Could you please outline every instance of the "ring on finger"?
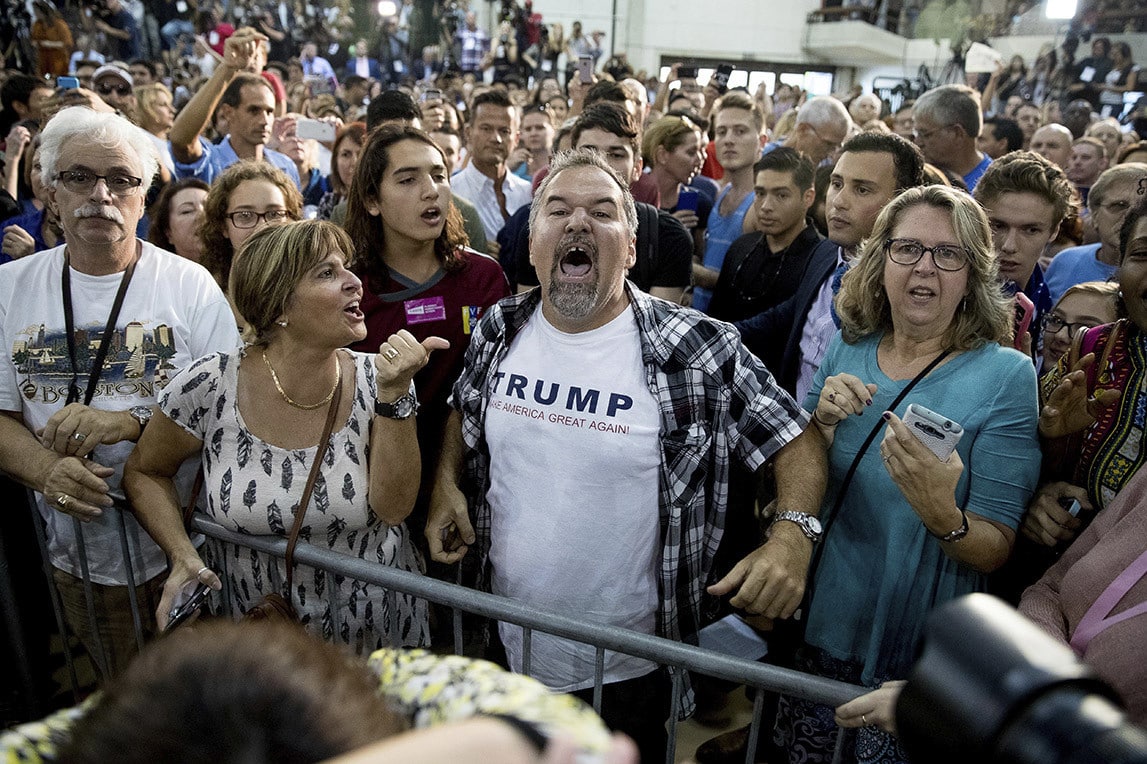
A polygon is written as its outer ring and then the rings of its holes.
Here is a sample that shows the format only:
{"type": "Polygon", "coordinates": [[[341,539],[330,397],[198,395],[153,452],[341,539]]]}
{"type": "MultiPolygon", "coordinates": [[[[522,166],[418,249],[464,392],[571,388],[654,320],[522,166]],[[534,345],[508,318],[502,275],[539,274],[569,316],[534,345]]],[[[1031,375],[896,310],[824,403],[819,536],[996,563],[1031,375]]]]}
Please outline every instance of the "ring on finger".
{"type": "Polygon", "coordinates": [[[863,714],[861,715],[862,723],[865,727],[869,726],[869,724],[866,719],[866,716],[867,715],[863,714]]]}
{"type": "Polygon", "coordinates": [[[56,504],[62,508],[66,509],[70,501],[70,497],[66,495],[62,494],[56,498],[56,504]]]}
{"type": "Polygon", "coordinates": [[[77,442],[81,443],[86,439],[86,435],[75,431],[71,437],[77,442]]]}
{"type": "Polygon", "coordinates": [[[392,347],[389,347],[384,350],[383,354],[384,358],[388,361],[392,361],[399,356],[399,352],[392,347]]]}
{"type": "Polygon", "coordinates": [[[835,392],[833,392],[828,395],[828,400],[831,402],[835,402],[835,396],[836,398],[835,392]]]}

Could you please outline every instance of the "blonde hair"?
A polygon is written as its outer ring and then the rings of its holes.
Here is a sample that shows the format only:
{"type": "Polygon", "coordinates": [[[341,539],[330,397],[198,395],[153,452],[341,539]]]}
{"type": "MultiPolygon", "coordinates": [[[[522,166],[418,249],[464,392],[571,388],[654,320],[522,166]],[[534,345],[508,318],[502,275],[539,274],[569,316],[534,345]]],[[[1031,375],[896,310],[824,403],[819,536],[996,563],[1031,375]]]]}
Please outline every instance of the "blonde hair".
{"type": "Polygon", "coordinates": [[[862,245],[858,259],[845,275],[836,303],[843,339],[851,344],[875,333],[894,330],[890,305],[884,285],[884,273],[886,265],[885,244],[902,218],[918,205],[947,210],[958,241],[968,256],[967,296],[951,321],[949,345],[958,350],[970,350],[989,342],[1007,342],[1011,334],[1009,302],[1000,289],[988,219],[980,206],[967,193],[943,186],[933,185],[908,189],[893,199],[880,213],[870,236],[862,245]]]}
{"type": "Polygon", "coordinates": [[[141,116],[145,114],[150,118],[153,114],[152,106],[160,94],[165,94],[168,96],[169,100],[173,99],[172,92],[166,85],[161,82],[156,82],[136,87],[134,92],[136,97],[137,107],[141,116]]]}
{"type": "Polygon", "coordinates": [[[645,166],[652,168],[656,165],[656,149],[662,148],[671,153],[683,144],[690,134],[700,135],[700,128],[691,120],[685,116],[668,115],[660,118],[653,122],[645,131],[642,141],[641,150],[645,166]]]}
{"type": "Polygon", "coordinates": [[[339,227],[326,221],[299,221],[261,228],[241,245],[230,272],[229,293],[236,308],[247,323],[246,335],[252,345],[267,345],[277,328],[276,322],[288,307],[298,286],[308,272],[333,253],[341,254],[347,267],[353,264],[354,248],[348,235],[339,227]]]}

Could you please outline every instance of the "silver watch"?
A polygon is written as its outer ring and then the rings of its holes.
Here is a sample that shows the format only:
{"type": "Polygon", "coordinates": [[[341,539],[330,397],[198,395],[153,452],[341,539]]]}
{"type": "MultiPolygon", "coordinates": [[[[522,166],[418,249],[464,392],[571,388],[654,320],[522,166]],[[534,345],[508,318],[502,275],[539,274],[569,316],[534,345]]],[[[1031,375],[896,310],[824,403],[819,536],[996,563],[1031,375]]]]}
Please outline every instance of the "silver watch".
{"type": "Polygon", "coordinates": [[[140,405],[129,408],[128,412],[131,417],[136,420],[140,427],[140,434],[145,429],[153,414],[153,409],[149,406],[140,405]]]}
{"type": "Polygon", "coordinates": [[[818,518],[807,513],[786,510],[778,513],[774,516],[773,524],[780,521],[789,521],[794,523],[799,527],[806,537],[815,543],[820,540],[823,530],[822,526],[818,518]]]}
{"type": "Polygon", "coordinates": [[[375,400],[375,413],[379,416],[399,420],[404,420],[416,415],[420,407],[418,402],[413,394],[407,393],[390,404],[375,400]]]}

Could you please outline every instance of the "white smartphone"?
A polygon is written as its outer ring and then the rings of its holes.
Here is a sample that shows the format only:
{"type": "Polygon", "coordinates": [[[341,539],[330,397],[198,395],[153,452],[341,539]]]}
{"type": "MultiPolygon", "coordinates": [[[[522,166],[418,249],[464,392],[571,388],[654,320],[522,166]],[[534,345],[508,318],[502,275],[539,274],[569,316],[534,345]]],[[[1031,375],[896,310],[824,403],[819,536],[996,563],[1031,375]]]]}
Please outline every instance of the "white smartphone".
{"type": "Polygon", "coordinates": [[[961,425],[918,404],[908,405],[903,421],[906,427],[931,451],[942,461],[947,461],[963,434],[963,429],[961,425]]]}
{"type": "Polygon", "coordinates": [[[325,143],[333,142],[336,136],[336,129],[334,124],[327,122],[312,119],[302,118],[297,121],[297,137],[304,139],[312,139],[325,143]]]}

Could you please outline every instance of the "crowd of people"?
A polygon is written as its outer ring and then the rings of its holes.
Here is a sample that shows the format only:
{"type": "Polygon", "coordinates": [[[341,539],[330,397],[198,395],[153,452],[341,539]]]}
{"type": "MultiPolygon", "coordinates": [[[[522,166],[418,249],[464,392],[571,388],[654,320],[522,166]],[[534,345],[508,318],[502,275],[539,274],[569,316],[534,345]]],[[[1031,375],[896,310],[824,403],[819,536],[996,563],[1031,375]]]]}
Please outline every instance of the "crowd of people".
{"type": "MultiPolygon", "coordinates": [[[[874,690],[838,710],[786,695],[768,699],[771,727],[758,752],[772,761],[828,762],[844,725],[844,761],[903,762],[890,708],[936,606],[967,593],[991,590],[1057,633],[1125,697],[1133,720],[1147,721],[1146,676],[1130,655],[1143,630],[1145,547],[1131,501],[1143,461],[1147,355],[1147,138],[1123,96],[1137,85],[1127,45],[1096,37],[1090,59],[1011,64],[979,83],[939,86],[893,109],[875,93],[812,97],[789,85],[749,94],[675,64],[664,81],[645,82],[616,60],[603,65],[601,35],[575,28],[557,55],[533,8],[508,3],[495,40],[458,6],[451,50],[437,62],[396,60],[404,9],[372,40],[332,63],[314,43],[276,35],[276,8],[227,22],[202,6],[189,33],[180,10],[158,27],[157,54],[142,58],[119,0],[108,0],[91,24],[106,40],[100,55],[69,40],[41,46],[37,72],[8,72],[0,90],[5,134],[0,288],[0,471],[34,490],[64,618],[108,681],[126,671],[139,645],[166,629],[174,608],[198,583],[213,591],[211,609],[241,615],[274,589],[309,633],[362,655],[386,646],[445,647],[448,637],[425,601],[191,532],[185,520],[195,508],[235,533],[289,538],[389,567],[466,583],[544,610],[687,642],[723,613],[743,610],[771,640],[770,660],[874,690]],[[171,73],[188,35],[210,64],[195,82],[171,73]]],[[[702,680],[675,696],[670,670],[642,658],[605,653],[602,718],[633,739],[644,761],[664,759],[667,715],[710,712],[722,689],[702,680]]],[[[588,702],[599,670],[595,648],[502,623],[491,632],[487,657],[588,702]]],[[[745,760],[739,730],[702,745],[699,762],[745,760]]],[[[37,0],[44,29],[58,28],[56,6],[37,0]]]]}

